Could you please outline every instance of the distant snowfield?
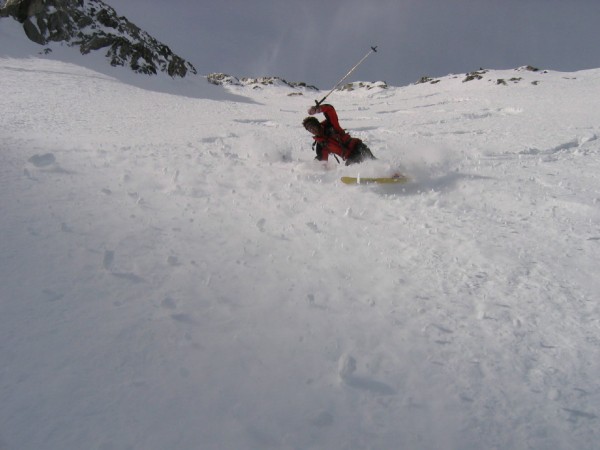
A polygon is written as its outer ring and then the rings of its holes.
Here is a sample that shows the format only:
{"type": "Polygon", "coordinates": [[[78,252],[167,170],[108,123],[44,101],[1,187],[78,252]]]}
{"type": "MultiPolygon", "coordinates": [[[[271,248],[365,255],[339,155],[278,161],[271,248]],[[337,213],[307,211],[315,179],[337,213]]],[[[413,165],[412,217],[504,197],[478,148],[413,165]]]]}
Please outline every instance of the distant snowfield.
{"type": "Polygon", "coordinates": [[[179,95],[169,80],[157,78],[145,90],[122,81],[123,72],[97,71],[71,63],[16,55],[0,56],[0,188],[0,446],[1,450],[136,449],[594,449],[600,440],[600,108],[600,70],[565,73],[518,70],[487,72],[482,80],[463,83],[464,75],[448,76],[439,83],[333,93],[329,99],[338,109],[342,126],[369,145],[379,161],[352,167],[314,162],[310,137],[299,125],[314,100],[325,94],[278,87],[221,89],[196,79],[179,95]],[[404,186],[346,186],[338,180],[343,175],[386,175],[399,169],[414,179],[404,186]]]}

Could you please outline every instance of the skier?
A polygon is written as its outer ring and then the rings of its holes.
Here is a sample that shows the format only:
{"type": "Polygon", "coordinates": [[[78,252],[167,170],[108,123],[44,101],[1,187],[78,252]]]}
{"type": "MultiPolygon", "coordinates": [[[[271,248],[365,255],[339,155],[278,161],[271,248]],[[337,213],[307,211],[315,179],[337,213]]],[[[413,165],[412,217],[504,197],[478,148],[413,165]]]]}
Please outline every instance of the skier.
{"type": "Polygon", "coordinates": [[[340,156],[348,165],[360,163],[367,159],[376,159],[368,147],[359,138],[353,138],[340,127],[337,114],[335,108],[329,104],[320,104],[322,105],[312,106],[308,111],[309,117],[304,118],[303,127],[312,134],[314,140],[313,147],[316,151],[316,159],[320,161],[327,161],[330,153],[340,156]],[[319,122],[313,115],[318,113],[323,113],[325,117],[325,121],[319,122]]]}

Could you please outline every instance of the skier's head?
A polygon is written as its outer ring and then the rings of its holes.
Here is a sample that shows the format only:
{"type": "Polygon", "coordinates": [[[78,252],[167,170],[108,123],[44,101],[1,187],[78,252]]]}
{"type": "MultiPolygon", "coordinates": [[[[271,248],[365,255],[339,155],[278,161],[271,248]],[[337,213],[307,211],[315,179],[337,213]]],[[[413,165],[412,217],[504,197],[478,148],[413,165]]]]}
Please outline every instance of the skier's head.
{"type": "Polygon", "coordinates": [[[323,134],[323,128],[319,121],[314,117],[311,116],[307,117],[303,120],[303,125],[305,129],[314,135],[318,135],[323,134]]]}

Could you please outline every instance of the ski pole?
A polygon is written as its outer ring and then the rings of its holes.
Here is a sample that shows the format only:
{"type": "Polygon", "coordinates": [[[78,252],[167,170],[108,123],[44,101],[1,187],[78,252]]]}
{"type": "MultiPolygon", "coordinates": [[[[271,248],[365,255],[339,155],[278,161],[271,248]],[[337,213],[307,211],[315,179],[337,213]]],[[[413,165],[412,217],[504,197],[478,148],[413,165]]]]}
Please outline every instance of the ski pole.
{"type": "Polygon", "coordinates": [[[372,53],[377,52],[377,46],[372,46],[370,51],[353,67],[350,70],[331,90],[328,94],[323,97],[320,101],[315,100],[316,106],[318,106],[323,103],[328,96],[335,90],[336,90],[341,83],[348,78],[361,63],[372,53]]]}

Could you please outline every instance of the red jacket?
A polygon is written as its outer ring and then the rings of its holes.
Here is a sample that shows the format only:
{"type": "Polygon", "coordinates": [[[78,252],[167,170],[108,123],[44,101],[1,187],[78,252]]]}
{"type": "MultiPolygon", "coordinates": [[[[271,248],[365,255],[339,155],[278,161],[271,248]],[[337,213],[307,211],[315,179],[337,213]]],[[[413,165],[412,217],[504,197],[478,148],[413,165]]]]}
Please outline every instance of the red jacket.
{"type": "Polygon", "coordinates": [[[326,104],[321,104],[320,109],[327,119],[321,122],[324,130],[324,135],[312,136],[315,141],[321,148],[321,160],[327,161],[330,153],[333,153],[339,156],[344,160],[348,158],[359,143],[363,142],[359,139],[353,138],[340,127],[336,110],[332,105],[326,104]]]}

